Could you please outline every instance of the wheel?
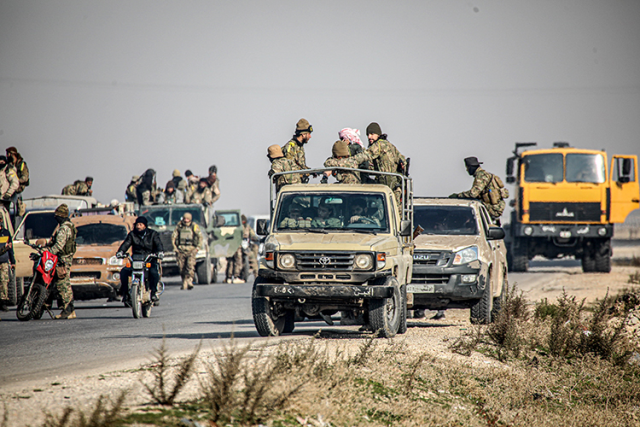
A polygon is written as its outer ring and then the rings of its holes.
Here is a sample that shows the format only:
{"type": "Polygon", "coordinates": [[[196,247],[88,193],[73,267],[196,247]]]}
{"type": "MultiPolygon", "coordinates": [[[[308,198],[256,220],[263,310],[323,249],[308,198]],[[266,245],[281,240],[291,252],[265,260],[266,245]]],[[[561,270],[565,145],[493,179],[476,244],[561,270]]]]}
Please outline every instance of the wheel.
{"type": "Polygon", "coordinates": [[[211,283],[212,279],[212,273],[211,262],[210,258],[208,258],[196,265],[196,273],[198,284],[207,285],[211,283]]]}
{"type": "Polygon", "coordinates": [[[515,241],[508,250],[512,252],[510,257],[512,261],[511,267],[511,271],[516,272],[527,272],[528,270],[529,259],[528,256],[528,249],[525,242],[520,242],[520,246],[515,246],[515,241]]]}
{"type": "Polygon", "coordinates": [[[585,252],[582,258],[582,269],[584,273],[587,273],[596,271],[596,263],[595,259],[594,254],[589,252],[585,252]]]}
{"type": "Polygon", "coordinates": [[[218,269],[218,260],[215,258],[214,258],[210,260],[212,267],[212,278],[211,283],[217,283],[218,269]]]}
{"type": "Polygon", "coordinates": [[[23,277],[18,280],[15,276],[15,274],[11,268],[9,268],[10,273],[9,274],[10,278],[7,291],[8,295],[9,305],[14,307],[20,301],[22,294],[22,285],[23,277]]]}
{"type": "Polygon", "coordinates": [[[47,292],[45,287],[39,283],[33,283],[27,294],[23,295],[17,307],[16,314],[18,320],[23,321],[31,320],[37,314],[41,313],[43,305],[47,297],[47,292]]]}
{"type": "Polygon", "coordinates": [[[294,331],[295,327],[295,311],[286,311],[288,312],[284,315],[285,319],[284,327],[282,332],[285,333],[291,333],[294,331]]]}
{"type": "Polygon", "coordinates": [[[152,303],[154,302],[148,301],[150,302],[143,303],[141,307],[142,317],[147,318],[151,316],[151,311],[154,304],[152,303]]]}
{"type": "Polygon", "coordinates": [[[607,273],[611,273],[611,249],[610,240],[607,239],[601,242],[596,248],[594,256],[594,263],[595,271],[600,272],[607,273]]]}
{"type": "Polygon", "coordinates": [[[139,284],[136,283],[131,285],[129,292],[130,292],[130,296],[133,318],[140,318],[142,315],[142,303],[141,296],[139,290],[139,284]]]}
{"type": "Polygon", "coordinates": [[[393,286],[394,290],[392,297],[388,298],[372,299],[369,306],[369,322],[374,332],[379,330],[382,337],[389,338],[394,337],[400,328],[401,318],[404,314],[402,297],[400,287],[396,278],[392,276],[387,278],[384,283],[385,286],[393,286]]]}
{"type": "Polygon", "coordinates": [[[286,320],[286,316],[277,316],[277,314],[273,312],[270,301],[264,297],[260,297],[256,295],[256,285],[266,282],[259,276],[254,282],[252,294],[252,308],[254,323],[260,336],[279,336],[284,330],[286,320]]]}
{"type": "Polygon", "coordinates": [[[491,316],[492,322],[496,319],[498,314],[501,310],[503,308],[506,297],[508,290],[508,282],[507,273],[506,270],[503,274],[503,278],[501,296],[493,298],[493,306],[491,316]]]}
{"type": "Polygon", "coordinates": [[[491,322],[492,306],[491,277],[491,271],[489,271],[485,280],[486,284],[480,299],[475,302],[471,307],[470,312],[470,322],[473,324],[488,324],[491,322]]]}
{"type": "Polygon", "coordinates": [[[398,330],[398,334],[402,334],[406,333],[407,329],[407,322],[408,312],[407,305],[406,288],[406,284],[402,285],[402,289],[401,293],[402,299],[402,312],[400,321],[400,325],[398,330]]]}

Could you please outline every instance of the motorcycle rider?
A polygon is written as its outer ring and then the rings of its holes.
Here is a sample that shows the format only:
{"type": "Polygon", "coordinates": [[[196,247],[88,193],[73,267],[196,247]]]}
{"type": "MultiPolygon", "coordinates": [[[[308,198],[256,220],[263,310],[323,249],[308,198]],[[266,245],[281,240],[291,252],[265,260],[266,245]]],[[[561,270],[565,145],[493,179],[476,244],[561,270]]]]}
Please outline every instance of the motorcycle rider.
{"type": "MultiPolygon", "coordinates": [[[[133,254],[140,254],[146,256],[153,253],[158,255],[161,260],[163,256],[163,246],[159,234],[154,230],[148,228],[148,220],[144,217],[138,217],[134,224],[134,230],[129,233],[118,249],[116,256],[122,259],[131,246],[133,254]]],[[[157,285],[160,279],[158,264],[157,259],[152,259],[149,273],[148,281],[151,294],[151,299],[154,303],[158,301],[157,290],[157,285]]],[[[122,296],[125,306],[130,306],[129,289],[129,279],[132,274],[132,267],[124,267],[120,273],[121,287],[120,292],[122,296]]]]}

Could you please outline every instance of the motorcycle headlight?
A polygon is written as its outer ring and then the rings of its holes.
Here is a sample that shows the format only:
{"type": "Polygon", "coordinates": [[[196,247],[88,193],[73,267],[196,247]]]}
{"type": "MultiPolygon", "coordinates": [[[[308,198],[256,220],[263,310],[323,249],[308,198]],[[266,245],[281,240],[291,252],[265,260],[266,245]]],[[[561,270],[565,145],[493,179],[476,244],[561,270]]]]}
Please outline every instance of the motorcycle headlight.
{"type": "Polygon", "coordinates": [[[47,260],[46,262],[45,260],[44,268],[46,272],[50,271],[53,267],[54,266],[54,262],[51,260],[47,260]]]}
{"type": "Polygon", "coordinates": [[[465,264],[478,259],[478,249],[476,246],[472,246],[461,250],[455,253],[454,262],[453,260],[453,265],[465,264]]]}
{"type": "Polygon", "coordinates": [[[354,265],[355,269],[362,270],[370,270],[372,267],[373,263],[372,256],[368,254],[357,254],[354,259],[354,265]]]}
{"type": "Polygon", "coordinates": [[[122,260],[124,259],[120,259],[115,256],[112,256],[109,260],[109,262],[108,262],[110,266],[122,266],[124,261],[122,260]]]}
{"type": "Polygon", "coordinates": [[[295,259],[293,255],[291,254],[283,254],[278,257],[278,262],[279,266],[283,269],[290,269],[294,268],[295,264],[295,259]]]}

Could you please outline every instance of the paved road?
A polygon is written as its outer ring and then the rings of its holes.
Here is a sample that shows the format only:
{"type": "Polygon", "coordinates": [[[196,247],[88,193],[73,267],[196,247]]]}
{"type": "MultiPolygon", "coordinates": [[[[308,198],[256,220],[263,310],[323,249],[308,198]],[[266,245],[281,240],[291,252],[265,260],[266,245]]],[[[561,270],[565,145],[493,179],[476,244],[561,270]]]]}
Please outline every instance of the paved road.
{"type": "Polygon", "coordinates": [[[197,286],[191,291],[181,291],[177,280],[169,280],[159,307],[154,307],[150,319],[133,319],[131,310],[119,303],[96,300],[76,303],[77,320],[55,321],[45,314],[42,320],[21,322],[16,319],[14,308],[7,312],[0,312],[0,386],[35,379],[54,378],[58,375],[96,370],[105,366],[115,369],[131,365],[132,361],[142,362],[159,346],[165,333],[170,352],[174,353],[191,351],[203,339],[205,348],[224,341],[233,335],[242,341],[258,337],[253,324],[250,303],[251,284],[219,284],[207,286],[197,286]]]}

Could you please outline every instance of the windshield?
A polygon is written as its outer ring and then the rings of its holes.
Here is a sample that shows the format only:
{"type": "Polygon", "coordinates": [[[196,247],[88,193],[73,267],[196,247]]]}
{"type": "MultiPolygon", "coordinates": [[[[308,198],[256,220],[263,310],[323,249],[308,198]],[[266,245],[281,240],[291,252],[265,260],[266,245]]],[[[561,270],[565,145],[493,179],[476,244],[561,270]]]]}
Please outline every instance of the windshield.
{"type": "Polygon", "coordinates": [[[566,154],[566,182],[605,183],[605,164],[603,156],[598,154],[566,154]]]}
{"type": "Polygon", "coordinates": [[[92,244],[103,245],[110,245],[114,243],[123,241],[127,235],[127,230],[125,226],[121,225],[97,223],[98,224],[90,224],[79,226],[77,228],[76,244],[81,245],[88,245],[92,244]]]}
{"type": "Polygon", "coordinates": [[[478,231],[477,222],[472,208],[463,206],[414,206],[414,222],[415,226],[420,225],[424,230],[421,234],[444,235],[477,235],[478,231]]]}
{"type": "Polygon", "coordinates": [[[50,238],[58,224],[54,217],[54,212],[48,212],[46,213],[31,213],[25,218],[23,227],[24,233],[24,237],[31,240],[33,239],[50,238]]]}
{"type": "Polygon", "coordinates": [[[223,226],[239,226],[240,222],[238,213],[229,212],[231,213],[224,213],[216,212],[216,216],[219,218],[220,217],[224,218],[224,221],[223,226]]]}
{"type": "Polygon", "coordinates": [[[524,177],[526,182],[544,182],[555,183],[563,181],[563,155],[560,153],[554,153],[550,154],[527,155],[523,160],[525,166],[525,175],[524,177]]]}
{"type": "Polygon", "coordinates": [[[317,193],[301,195],[297,194],[286,194],[282,196],[276,217],[275,224],[277,230],[317,229],[328,230],[342,230],[347,231],[360,230],[376,232],[385,232],[389,230],[385,197],[381,194],[363,193],[348,193],[317,193]]]}
{"type": "Polygon", "coordinates": [[[189,208],[185,207],[168,207],[159,209],[155,208],[151,209],[142,207],[139,215],[147,218],[150,227],[167,226],[175,226],[181,220],[183,215],[187,212],[191,213],[193,222],[204,225],[203,217],[201,209],[197,207],[193,207],[189,208]]]}

